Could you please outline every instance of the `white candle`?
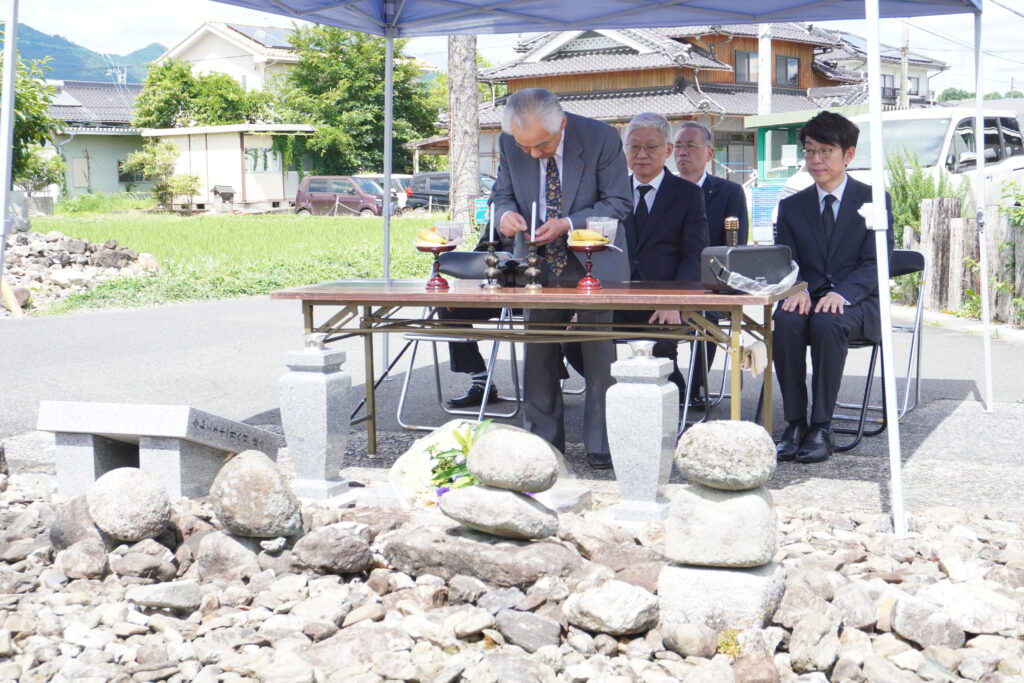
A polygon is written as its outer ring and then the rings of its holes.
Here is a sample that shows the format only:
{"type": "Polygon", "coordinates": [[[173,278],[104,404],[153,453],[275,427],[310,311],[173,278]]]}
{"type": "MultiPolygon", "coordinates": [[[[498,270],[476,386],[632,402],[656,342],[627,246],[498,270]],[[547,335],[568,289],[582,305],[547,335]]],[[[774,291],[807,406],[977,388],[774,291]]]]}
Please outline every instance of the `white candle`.
{"type": "Polygon", "coordinates": [[[531,212],[531,241],[535,241],[536,237],[536,213],[537,209],[536,202],[533,202],[531,212]]]}
{"type": "Polygon", "coordinates": [[[495,242],[494,229],[494,208],[492,204],[489,219],[490,226],[489,229],[489,242],[495,242]]]}

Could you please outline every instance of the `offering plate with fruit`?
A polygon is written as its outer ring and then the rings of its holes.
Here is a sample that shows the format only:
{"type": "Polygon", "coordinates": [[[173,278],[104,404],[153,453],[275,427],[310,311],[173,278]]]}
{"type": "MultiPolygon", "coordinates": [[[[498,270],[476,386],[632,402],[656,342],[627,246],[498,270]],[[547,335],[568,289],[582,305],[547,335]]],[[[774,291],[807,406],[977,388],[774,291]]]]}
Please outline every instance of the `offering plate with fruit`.
{"type": "Polygon", "coordinates": [[[586,254],[585,268],[587,273],[577,284],[577,289],[581,291],[594,291],[602,288],[600,281],[592,275],[592,253],[615,247],[612,245],[618,225],[618,220],[613,218],[593,217],[588,219],[586,229],[576,229],[571,231],[568,236],[567,245],[572,252],[581,252],[586,254]]]}
{"type": "Polygon", "coordinates": [[[432,291],[449,289],[449,284],[446,279],[441,276],[439,270],[440,265],[439,254],[454,250],[463,239],[463,227],[461,222],[438,222],[433,227],[417,229],[414,245],[418,251],[434,254],[434,259],[431,278],[427,282],[426,289],[432,291]]]}

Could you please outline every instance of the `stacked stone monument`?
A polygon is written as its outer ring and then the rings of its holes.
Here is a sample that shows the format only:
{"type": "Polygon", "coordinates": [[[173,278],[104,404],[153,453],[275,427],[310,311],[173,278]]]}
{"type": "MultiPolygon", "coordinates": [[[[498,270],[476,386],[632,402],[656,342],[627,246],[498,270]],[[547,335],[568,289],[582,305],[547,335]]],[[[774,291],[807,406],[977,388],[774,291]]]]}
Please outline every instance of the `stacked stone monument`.
{"type": "Polygon", "coordinates": [[[680,624],[698,624],[716,628],[762,628],[775,609],[784,591],[784,570],[772,558],[777,548],[778,520],[771,494],[762,486],[773,474],[776,462],[774,441],[762,427],[751,422],[717,421],[693,426],[682,437],[676,451],[676,463],[681,473],[691,480],[674,497],[665,530],[665,554],[672,562],[659,574],[658,591],[662,626],[668,629],[680,624]]]}
{"type": "Polygon", "coordinates": [[[560,454],[555,448],[541,438],[522,429],[505,425],[493,425],[473,444],[466,461],[468,470],[481,484],[462,488],[453,488],[440,498],[439,507],[446,516],[469,528],[506,538],[521,539],[540,539],[554,535],[558,529],[558,514],[528,494],[546,491],[556,484],[560,469],[560,454]]]}

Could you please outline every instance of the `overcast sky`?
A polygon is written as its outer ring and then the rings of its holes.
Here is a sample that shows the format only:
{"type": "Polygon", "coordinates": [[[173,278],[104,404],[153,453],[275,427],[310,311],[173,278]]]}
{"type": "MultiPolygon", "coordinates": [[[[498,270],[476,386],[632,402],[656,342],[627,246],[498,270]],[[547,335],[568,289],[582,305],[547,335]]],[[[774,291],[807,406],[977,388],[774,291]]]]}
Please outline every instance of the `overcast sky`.
{"type": "MultiPolygon", "coordinates": [[[[97,51],[123,55],[155,42],[170,47],[206,20],[281,26],[291,25],[284,17],[255,12],[208,0],[176,0],[172,2],[155,2],[151,0],[23,0],[20,4],[20,21],[46,33],[61,35],[74,42],[97,51]]],[[[932,79],[932,89],[937,93],[950,86],[973,90],[973,21],[968,14],[947,17],[911,19],[910,46],[912,51],[918,51],[950,64],[950,70],[932,79]]],[[[1016,89],[1024,91],[1024,19],[990,1],[985,3],[984,21],[986,58],[984,92],[1009,90],[1012,82],[1016,89]]],[[[490,62],[498,63],[512,59],[517,35],[480,36],[478,49],[490,62]]],[[[444,38],[422,38],[411,41],[408,52],[444,68],[446,60],[446,42],[444,38]]],[[[899,45],[901,20],[884,20],[882,42],[899,45]]],[[[822,26],[863,34],[863,22],[831,22],[822,26]]],[[[1024,5],[1020,0],[1000,0],[1007,6],[1024,5]]]]}

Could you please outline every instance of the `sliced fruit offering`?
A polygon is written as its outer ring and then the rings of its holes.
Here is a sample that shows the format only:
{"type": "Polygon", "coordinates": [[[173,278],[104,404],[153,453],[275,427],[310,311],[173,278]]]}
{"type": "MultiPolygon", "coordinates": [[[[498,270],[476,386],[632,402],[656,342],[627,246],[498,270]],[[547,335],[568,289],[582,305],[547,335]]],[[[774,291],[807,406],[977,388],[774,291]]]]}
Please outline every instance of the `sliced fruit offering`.
{"type": "Polygon", "coordinates": [[[436,244],[445,244],[449,241],[446,239],[432,228],[421,228],[417,230],[417,239],[421,241],[436,244]]]}

